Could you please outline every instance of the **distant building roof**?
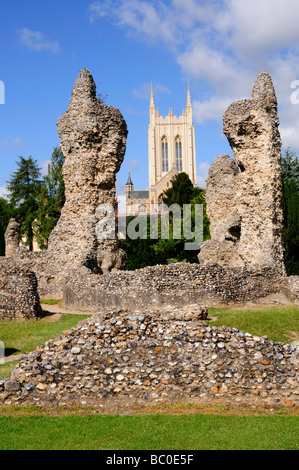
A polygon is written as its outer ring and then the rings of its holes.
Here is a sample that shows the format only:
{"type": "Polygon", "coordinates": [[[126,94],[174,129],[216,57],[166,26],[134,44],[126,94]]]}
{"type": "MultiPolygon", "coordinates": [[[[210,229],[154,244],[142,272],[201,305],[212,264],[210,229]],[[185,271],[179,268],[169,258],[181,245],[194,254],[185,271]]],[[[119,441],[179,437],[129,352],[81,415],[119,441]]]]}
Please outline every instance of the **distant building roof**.
{"type": "Polygon", "coordinates": [[[133,185],[131,178],[130,172],[129,171],[128,180],[126,184],[129,185],[133,185]]]}
{"type": "Polygon", "coordinates": [[[133,199],[149,199],[149,191],[131,191],[130,194],[130,198],[133,199]]]}

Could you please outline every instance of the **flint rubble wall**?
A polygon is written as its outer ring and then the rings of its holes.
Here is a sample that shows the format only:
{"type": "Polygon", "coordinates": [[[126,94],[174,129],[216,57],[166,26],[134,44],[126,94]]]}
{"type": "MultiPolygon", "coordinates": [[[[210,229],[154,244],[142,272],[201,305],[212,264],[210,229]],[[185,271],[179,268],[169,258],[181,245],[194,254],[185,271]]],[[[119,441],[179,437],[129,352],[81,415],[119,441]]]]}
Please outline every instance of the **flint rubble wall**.
{"type": "Polygon", "coordinates": [[[16,265],[11,259],[2,257],[0,259],[0,321],[23,320],[34,320],[42,316],[42,311],[40,306],[39,299],[36,276],[30,269],[16,265]]]}

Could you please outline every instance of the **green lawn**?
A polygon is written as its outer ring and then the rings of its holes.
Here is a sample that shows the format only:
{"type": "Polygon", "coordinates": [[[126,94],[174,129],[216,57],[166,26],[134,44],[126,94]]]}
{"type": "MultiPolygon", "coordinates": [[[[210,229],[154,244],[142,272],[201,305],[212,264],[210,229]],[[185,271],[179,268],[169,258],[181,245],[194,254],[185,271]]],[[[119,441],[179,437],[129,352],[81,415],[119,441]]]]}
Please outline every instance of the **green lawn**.
{"type": "Polygon", "coordinates": [[[259,336],[268,336],[270,340],[291,343],[295,340],[299,340],[299,307],[293,306],[288,306],[284,307],[250,308],[243,309],[229,308],[209,308],[209,317],[217,317],[217,321],[209,321],[209,325],[220,326],[224,325],[237,328],[241,331],[247,332],[259,336]]]}
{"type": "Polygon", "coordinates": [[[92,416],[64,416],[60,417],[44,416],[0,417],[0,450],[7,450],[298,450],[299,423],[298,418],[291,416],[223,416],[211,415],[177,416],[154,415],[150,416],[92,416]]]}
{"type": "MultiPolygon", "coordinates": [[[[89,315],[63,314],[58,321],[51,323],[47,323],[39,321],[29,322],[0,322],[0,341],[4,342],[5,350],[5,355],[26,354],[34,350],[39,345],[43,345],[47,340],[51,339],[76,326],[80,320],[86,319],[89,315]]],[[[0,364],[0,378],[10,375],[11,370],[14,368],[15,362],[14,363],[0,364]]]]}
{"type": "MultiPolygon", "coordinates": [[[[249,416],[236,412],[233,416],[223,410],[215,414],[199,410],[176,414],[165,408],[165,414],[157,414],[153,409],[152,414],[142,415],[142,411],[133,416],[107,416],[96,414],[91,410],[82,415],[70,411],[59,416],[51,416],[51,410],[45,413],[27,410],[20,413],[0,409],[0,449],[23,450],[81,450],[244,450],[297,450],[299,442],[299,425],[298,416],[292,414],[292,410],[270,414],[265,410],[259,414],[249,416]]],[[[290,343],[299,337],[299,307],[277,307],[276,308],[248,309],[216,308],[209,309],[209,324],[231,326],[258,336],[266,335],[272,340],[290,343]]],[[[0,323],[0,339],[10,353],[27,353],[46,341],[77,325],[87,315],[62,315],[61,319],[54,323],[33,322],[15,323],[0,323]]],[[[0,366],[0,378],[9,375],[15,363],[0,366]]]]}

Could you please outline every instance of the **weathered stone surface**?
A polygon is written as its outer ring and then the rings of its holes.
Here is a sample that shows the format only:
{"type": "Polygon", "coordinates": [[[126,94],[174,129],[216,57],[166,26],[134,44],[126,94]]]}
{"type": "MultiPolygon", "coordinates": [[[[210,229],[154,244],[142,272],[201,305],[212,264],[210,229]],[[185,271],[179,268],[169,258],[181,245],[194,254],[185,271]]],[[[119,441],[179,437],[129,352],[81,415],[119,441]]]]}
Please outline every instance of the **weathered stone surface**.
{"type": "Polygon", "coordinates": [[[38,292],[37,289],[37,280],[35,275],[29,268],[19,266],[10,258],[0,258],[0,321],[21,320],[35,320],[42,316],[42,310],[40,305],[38,292]]]}
{"type": "Polygon", "coordinates": [[[126,256],[119,246],[116,218],[114,212],[116,197],[115,180],[123,160],[126,147],[127,128],[125,120],[118,109],[100,103],[96,96],[96,87],[92,76],[87,69],[83,69],[79,74],[72,93],[68,111],[58,119],[57,126],[65,159],[63,170],[66,200],[60,218],[49,239],[48,249],[41,253],[26,253],[19,249],[14,256],[15,261],[21,265],[30,267],[36,274],[38,280],[40,296],[58,298],[63,296],[65,276],[71,269],[87,268],[88,272],[100,274],[124,267],[126,256]],[[107,235],[107,214],[109,215],[113,230],[107,235]]]}
{"type": "Polygon", "coordinates": [[[118,271],[99,276],[92,275],[87,269],[75,269],[69,272],[64,285],[63,306],[79,311],[96,312],[101,308],[118,307],[137,308],[141,309],[170,306],[182,307],[193,304],[215,306],[239,304],[244,304],[250,302],[257,302],[261,299],[274,294],[283,294],[289,303],[299,302],[299,292],[290,291],[290,287],[283,282],[284,278],[270,268],[255,270],[244,267],[228,267],[216,265],[209,265],[203,266],[196,264],[178,263],[168,265],[150,266],[132,272],[128,271],[118,271]]]}
{"type": "Polygon", "coordinates": [[[107,409],[117,406],[125,408],[140,405],[181,402],[206,404],[217,401],[232,405],[266,406],[270,405],[299,406],[299,349],[277,342],[270,341],[267,337],[259,337],[228,327],[212,327],[191,316],[187,317],[178,309],[165,311],[149,310],[129,311],[125,309],[110,310],[99,313],[66,333],[55,338],[21,359],[10,378],[0,381],[0,405],[71,406],[100,406],[107,409]]]}
{"type": "Polygon", "coordinates": [[[61,142],[61,147],[65,157],[63,172],[65,187],[66,201],[59,221],[52,233],[49,240],[48,257],[54,258],[68,269],[76,263],[83,264],[97,273],[108,272],[123,265],[124,255],[119,248],[118,240],[116,235],[111,239],[101,239],[101,233],[98,233],[98,228],[106,214],[104,205],[114,208],[115,204],[116,192],[115,188],[116,174],[119,170],[124,157],[126,145],[127,129],[126,124],[119,110],[112,107],[101,104],[96,97],[96,87],[93,79],[88,69],[84,69],[80,72],[74,87],[68,111],[58,119],[57,127],[61,142]]]}
{"type": "Polygon", "coordinates": [[[16,251],[19,247],[19,239],[20,225],[16,220],[12,218],[10,220],[5,233],[5,254],[8,258],[14,255],[16,251]]]}
{"type": "Polygon", "coordinates": [[[228,221],[234,215],[232,209],[235,204],[236,177],[239,172],[239,168],[233,159],[228,155],[221,155],[214,160],[210,168],[206,189],[207,214],[210,222],[210,228],[211,238],[220,241],[222,241],[226,239],[228,221]]]}
{"type": "Polygon", "coordinates": [[[199,256],[200,263],[205,264],[209,262],[234,266],[267,266],[271,267],[281,274],[285,273],[283,261],[281,191],[281,141],[278,127],[279,123],[277,112],[277,100],[271,77],[265,71],[258,76],[253,88],[252,98],[233,103],[224,114],[224,131],[233,150],[236,163],[227,156],[218,157],[212,165],[207,182],[207,200],[208,212],[211,218],[211,226],[212,242],[206,241],[199,256]],[[217,250],[212,255],[212,243],[217,245],[221,255],[217,260],[217,250]],[[226,257],[222,255],[227,251],[226,257]]]}

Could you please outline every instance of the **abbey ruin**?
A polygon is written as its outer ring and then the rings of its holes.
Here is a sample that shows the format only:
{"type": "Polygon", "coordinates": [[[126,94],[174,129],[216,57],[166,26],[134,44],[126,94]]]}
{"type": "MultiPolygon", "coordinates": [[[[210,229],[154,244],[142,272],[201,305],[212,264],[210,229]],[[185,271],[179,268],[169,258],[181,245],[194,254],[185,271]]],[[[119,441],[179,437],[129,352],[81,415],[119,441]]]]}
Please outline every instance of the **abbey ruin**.
{"type": "Polygon", "coordinates": [[[229,107],[224,116],[224,132],[233,150],[235,160],[227,155],[222,155],[215,159],[209,171],[206,192],[208,217],[210,221],[211,240],[205,242],[199,255],[200,264],[218,264],[222,266],[272,267],[277,273],[284,275],[283,252],[282,240],[283,220],[281,204],[281,142],[277,109],[277,100],[271,77],[264,71],[257,78],[253,88],[252,98],[234,103],[229,107]]]}
{"type": "Polygon", "coordinates": [[[292,303],[298,300],[298,283],[296,277],[286,278],[283,262],[281,193],[281,143],[276,95],[270,75],[263,71],[256,79],[251,98],[233,103],[224,114],[224,130],[235,156],[221,155],[215,159],[210,168],[206,191],[207,211],[210,222],[211,239],[204,243],[198,256],[200,264],[192,265],[176,264],[133,271],[124,271],[126,256],[120,248],[116,230],[110,237],[102,236],[107,218],[105,207],[114,207],[116,193],[115,187],[116,175],[123,161],[126,147],[127,126],[119,110],[100,103],[96,96],[96,85],[88,69],[83,69],[76,80],[67,112],[57,120],[57,128],[65,158],[63,173],[66,191],[66,201],[59,221],[49,239],[48,249],[40,253],[31,253],[17,246],[17,222],[12,219],[6,233],[7,253],[12,264],[33,270],[38,282],[38,294],[44,298],[62,298],[64,306],[95,311],[103,305],[119,307],[140,305],[155,306],[169,302],[182,306],[187,301],[215,305],[252,302],[270,295],[281,294],[292,303]]]}
{"type": "Polygon", "coordinates": [[[90,71],[82,69],[75,84],[67,112],[58,119],[57,127],[65,160],[63,171],[66,189],[66,201],[60,220],[50,236],[48,249],[40,253],[29,253],[15,244],[16,224],[12,221],[7,232],[8,257],[0,260],[0,319],[37,318],[42,314],[38,298],[61,298],[64,306],[91,313],[93,317],[22,358],[11,377],[0,381],[0,402],[10,405],[17,403],[44,405],[111,403],[122,401],[133,404],[180,399],[204,402],[218,397],[228,403],[237,399],[241,403],[255,403],[259,398],[270,404],[291,400],[298,403],[298,351],[290,346],[249,335],[232,328],[211,328],[202,322],[207,318],[209,306],[269,303],[275,296],[286,303],[299,305],[299,278],[286,276],[283,263],[281,193],[281,141],[278,127],[277,100],[271,77],[263,71],[255,82],[251,99],[234,102],[224,114],[224,131],[233,150],[234,159],[227,155],[217,157],[210,168],[206,193],[208,214],[211,225],[211,240],[204,243],[198,256],[199,264],[177,263],[164,266],[147,267],[133,272],[124,270],[126,260],[116,235],[103,238],[107,213],[102,207],[113,207],[115,200],[115,180],[125,155],[127,126],[119,110],[100,103],[96,97],[96,87],[90,71]]]}

